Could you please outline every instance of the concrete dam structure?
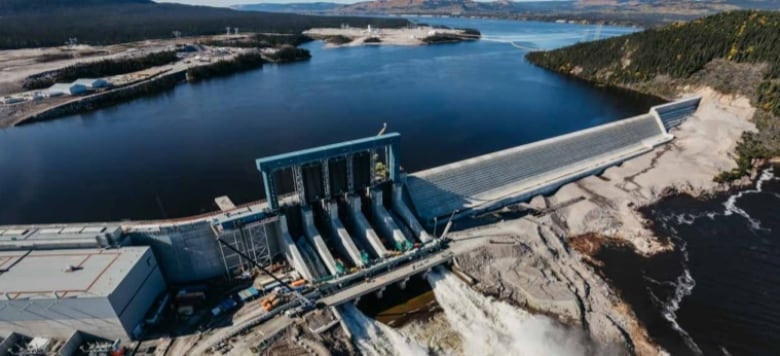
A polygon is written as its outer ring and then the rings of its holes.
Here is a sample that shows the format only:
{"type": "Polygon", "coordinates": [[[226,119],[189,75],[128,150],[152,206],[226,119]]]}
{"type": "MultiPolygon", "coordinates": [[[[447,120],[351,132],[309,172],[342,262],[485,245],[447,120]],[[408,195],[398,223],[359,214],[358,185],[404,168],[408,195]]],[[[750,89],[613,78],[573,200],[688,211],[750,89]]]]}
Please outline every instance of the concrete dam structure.
{"type": "Polygon", "coordinates": [[[393,133],[257,159],[257,166],[263,177],[270,213],[287,218],[287,232],[282,232],[281,248],[286,259],[308,281],[327,281],[367,267],[392,256],[411,249],[416,245],[432,241],[403,200],[396,198],[386,202],[383,197],[386,193],[399,197],[403,187],[399,184],[398,146],[400,135],[393,133]]]}
{"type": "Polygon", "coordinates": [[[430,226],[443,222],[453,215],[457,218],[495,209],[517,202],[530,200],[533,196],[550,193],[565,184],[586,176],[591,175],[631,158],[648,152],[657,146],[671,140],[673,136],[667,130],[680,124],[683,118],[696,110],[700,101],[699,97],[653,107],[649,113],[540,141],[507,149],[411,174],[405,179],[409,194],[420,219],[430,226]]]}
{"type": "MultiPolygon", "coordinates": [[[[669,132],[697,109],[700,98],[691,98],[653,107],[647,114],[409,174],[400,172],[400,134],[392,133],[262,158],[255,162],[262,177],[267,200],[236,207],[231,204],[220,204],[222,211],[191,217],[162,221],[0,226],[0,254],[11,256],[0,260],[0,286],[7,285],[6,278],[25,279],[30,261],[26,257],[37,250],[88,251],[90,255],[142,246],[152,251],[144,256],[144,263],[162,276],[147,285],[126,271],[115,271],[118,279],[140,287],[134,292],[142,296],[127,314],[107,309],[100,317],[112,324],[112,330],[85,322],[78,317],[57,320],[65,327],[107,337],[132,337],[155,294],[167,285],[179,285],[217,279],[230,280],[251,275],[254,260],[263,267],[282,260],[294,269],[293,277],[306,279],[326,305],[335,305],[357,299],[367,293],[381,294],[388,283],[400,283],[404,285],[411,275],[423,273],[479,246],[478,242],[439,238],[431,233],[436,225],[528,200],[537,195],[550,193],[565,184],[648,152],[674,138],[669,132]],[[364,279],[383,274],[380,282],[363,283],[364,279]],[[218,238],[236,248],[241,254],[223,247],[218,238]]],[[[20,324],[42,325],[40,318],[22,314],[4,315],[16,291],[0,289],[0,321],[12,317],[20,324]]],[[[64,290],[54,290],[41,297],[45,305],[65,306],[64,290]]],[[[62,330],[40,328],[41,335],[64,335],[62,330]]],[[[0,333],[14,331],[14,326],[0,324],[0,333]]]]}

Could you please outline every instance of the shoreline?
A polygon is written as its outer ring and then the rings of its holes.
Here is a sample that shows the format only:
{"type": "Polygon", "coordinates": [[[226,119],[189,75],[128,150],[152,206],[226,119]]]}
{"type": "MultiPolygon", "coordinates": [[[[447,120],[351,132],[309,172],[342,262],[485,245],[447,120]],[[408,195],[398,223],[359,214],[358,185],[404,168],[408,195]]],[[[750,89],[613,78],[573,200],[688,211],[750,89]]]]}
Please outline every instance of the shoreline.
{"type": "MultiPolygon", "coordinates": [[[[310,59],[308,51],[288,46],[269,48],[212,47],[201,45],[203,56],[186,54],[174,62],[166,65],[149,67],[139,71],[104,77],[116,84],[108,89],[92,91],[82,95],[47,97],[40,99],[30,99],[17,103],[0,105],[0,129],[18,126],[55,119],[65,116],[90,112],[132,101],[141,97],[159,94],[172,89],[182,82],[192,83],[220,76],[232,75],[242,71],[258,68],[265,64],[283,64],[310,59]],[[217,53],[213,61],[211,57],[212,52],[217,53]]],[[[46,89],[7,94],[7,97],[22,97],[31,96],[35,93],[45,93],[46,89]]],[[[87,62],[122,58],[120,53],[110,55],[104,58],[90,58],[87,62]]],[[[60,66],[47,71],[58,71],[73,65],[68,59],[65,67],[60,66]]],[[[114,46],[131,46],[133,43],[114,46]]],[[[22,79],[37,75],[33,74],[22,79]]]]}
{"type": "Polygon", "coordinates": [[[684,95],[699,94],[703,98],[698,111],[672,132],[675,140],[648,153],[606,170],[602,175],[586,177],[562,187],[552,195],[534,197],[530,205],[542,209],[579,197],[586,199],[543,216],[495,216],[500,221],[481,226],[487,232],[509,235],[514,244],[506,245],[492,244],[458,259],[459,266],[479,282],[474,287],[484,293],[534,312],[557,315],[560,320],[583,329],[600,344],[622,344],[640,355],[658,354],[667,351],[649,334],[646,317],[640,318],[627,299],[593,266],[594,258],[570,244],[571,238],[588,235],[602,236],[600,243],[617,243],[644,258],[652,258],[674,252],[674,243],[660,240],[640,210],[672,194],[686,193],[694,196],[703,197],[735,189],[737,185],[716,183],[711,179],[721,170],[737,166],[730,156],[742,132],[756,129],[750,119],[754,110],[746,97],[722,95],[707,87],[688,91],[684,95]]]}
{"type": "Polygon", "coordinates": [[[357,28],[314,28],[303,32],[303,34],[317,40],[323,40],[326,44],[326,48],[333,48],[363,46],[380,46],[384,45],[407,46],[415,46],[462,42],[474,40],[481,38],[481,34],[475,30],[438,28],[429,26],[421,26],[413,28],[389,29],[369,27],[365,29],[357,28]]]}

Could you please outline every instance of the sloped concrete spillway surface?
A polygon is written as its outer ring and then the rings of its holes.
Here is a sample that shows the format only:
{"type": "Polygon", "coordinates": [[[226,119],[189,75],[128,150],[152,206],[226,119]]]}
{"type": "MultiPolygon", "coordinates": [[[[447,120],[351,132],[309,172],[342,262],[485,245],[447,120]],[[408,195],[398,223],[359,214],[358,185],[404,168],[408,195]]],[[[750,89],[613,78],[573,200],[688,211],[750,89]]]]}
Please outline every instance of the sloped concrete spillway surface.
{"type": "Polygon", "coordinates": [[[432,240],[433,238],[422,226],[403,200],[403,186],[399,184],[393,185],[392,198],[392,208],[409,228],[418,240],[424,243],[432,240]]]}
{"type": "Polygon", "coordinates": [[[315,226],[313,214],[310,208],[302,208],[303,229],[305,237],[308,241],[316,250],[324,265],[330,273],[331,275],[335,275],[339,273],[336,262],[324,240],[315,226]]]}
{"type": "Polygon", "coordinates": [[[661,138],[666,135],[662,125],[657,118],[648,114],[553,138],[496,152],[416,173],[406,179],[415,206],[424,219],[447,216],[453,211],[465,210],[475,205],[501,198],[501,193],[529,186],[546,186],[548,180],[552,180],[561,175],[566,168],[571,168],[572,172],[580,169],[579,165],[588,162],[598,162],[597,158],[614,155],[621,156],[623,152],[645,152],[651,148],[643,144],[646,140],[661,138]]]}
{"type": "Polygon", "coordinates": [[[325,267],[321,261],[318,255],[305,236],[297,239],[296,244],[299,248],[305,261],[310,268],[316,278],[321,278],[330,275],[329,271],[325,267]]]}
{"type": "Polygon", "coordinates": [[[593,174],[631,158],[648,152],[656,146],[670,141],[674,137],[666,131],[678,124],[689,114],[695,111],[699,104],[701,97],[694,97],[654,107],[646,114],[495,152],[411,174],[405,181],[414,206],[425,224],[438,223],[454,212],[460,216],[531,198],[536,195],[549,193],[562,185],[582,177],[593,174]]]}
{"type": "Polygon", "coordinates": [[[294,268],[297,271],[302,275],[302,277],[310,281],[317,280],[315,274],[305,260],[297,246],[290,235],[287,225],[286,216],[280,216],[281,236],[281,246],[287,260],[294,268]]]}
{"type": "Polygon", "coordinates": [[[330,203],[326,203],[325,215],[332,240],[341,247],[354,265],[358,267],[363,267],[365,264],[361,258],[361,254],[359,250],[338,217],[337,205],[334,201],[330,203]]]}
{"type": "Polygon", "coordinates": [[[397,250],[404,250],[404,247],[408,245],[409,241],[406,239],[401,230],[396,224],[393,218],[385,208],[383,204],[383,194],[381,190],[377,189],[371,189],[371,198],[372,202],[371,211],[376,225],[381,234],[386,238],[390,238],[393,240],[397,250]]]}
{"type": "Polygon", "coordinates": [[[361,208],[361,201],[359,196],[353,196],[355,195],[347,197],[347,204],[349,220],[353,226],[353,232],[358,235],[360,235],[355,237],[367,241],[377,256],[383,258],[387,256],[387,252],[379,237],[369,223],[363,214],[361,208]]]}

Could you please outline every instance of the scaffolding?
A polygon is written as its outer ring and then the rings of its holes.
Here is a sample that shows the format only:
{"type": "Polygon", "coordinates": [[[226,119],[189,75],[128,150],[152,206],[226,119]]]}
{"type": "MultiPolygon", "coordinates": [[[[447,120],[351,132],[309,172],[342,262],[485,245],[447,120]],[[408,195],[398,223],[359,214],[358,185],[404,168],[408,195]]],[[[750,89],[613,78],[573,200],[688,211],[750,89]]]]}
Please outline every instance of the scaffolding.
{"type": "MultiPolygon", "coordinates": [[[[279,219],[275,217],[265,219],[244,224],[234,220],[233,227],[220,229],[215,231],[218,238],[233,246],[247,256],[251,258],[262,266],[267,266],[271,264],[274,256],[274,251],[279,251],[275,246],[279,219]]],[[[220,244],[219,246],[226,273],[229,277],[232,277],[246,273],[252,269],[253,263],[235,252],[225,248],[220,244]]]]}

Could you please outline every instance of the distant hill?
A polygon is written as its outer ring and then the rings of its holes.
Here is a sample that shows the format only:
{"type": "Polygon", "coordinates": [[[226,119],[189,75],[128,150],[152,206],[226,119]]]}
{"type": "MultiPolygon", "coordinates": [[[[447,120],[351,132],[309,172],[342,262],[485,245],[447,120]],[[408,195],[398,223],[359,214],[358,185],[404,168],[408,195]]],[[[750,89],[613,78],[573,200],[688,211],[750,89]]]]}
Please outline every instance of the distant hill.
{"type": "Polygon", "coordinates": [[[40,10],[44,11],[48,10],[65,8],[82,7],[105,5],[136,4],[153,4],[153,0],[0,0],[0,13],[8,13],[20,11],[40,10]]]}
{"type": "Polygon", "coordinates": [[[487,1],[459,0],[374,0],[345,5],[333,3],[299,4],[295,3],[287,4],[266,3],[236,6],[242,10],[352,15],[428,15],[473,16],[550,21],[563,20],[584,23],[600,23],[648,27],[680,21],[686,21],[719,12],[741,9],[780,9],[780,0],[719,0],[709,1],[687,0],[587,0],[565,1],[511,1],[507,0],[487,1]]]}
{"type": "Polygon", "coordinates": [[[244,32],[265,32],[298,33],[313,27],[338,27],[343,22],[359,28],[369,24],[382,27],[403,27],[409,22],[402,19],[331,16],[314,16],[258,12],[246,12],[229,9],[175,4],[160,4],[145,0],[0,0],[0,49],[62,45],[69,38],[76,37],[80,43],[97,44],[107,44],[158,38],[172,37],[172,31],[180,31],[184,36],[218,34],[224,32],[226,26],[237,27],[244,32]]]}
{"type": "Polygon", "coordinates": [[[595,42],[583,43],[555,50],[529,53],[527,59],[540,66],[602,84],[621,86],[660,95],[671,95],[679,87],[686,85],[708,85],[723,93],[736,93],[748,96],[757,110],[754,120],[759,130],[758,134],[749,133],[744,136],[738,152],[741,170],[724,175],[724,179],[737,177],[743,174],[753,158],[764,158],[780,155],[780,12],[756,11],[735,11],[711,16],[683,24],[677,24],[595,42]]]}

